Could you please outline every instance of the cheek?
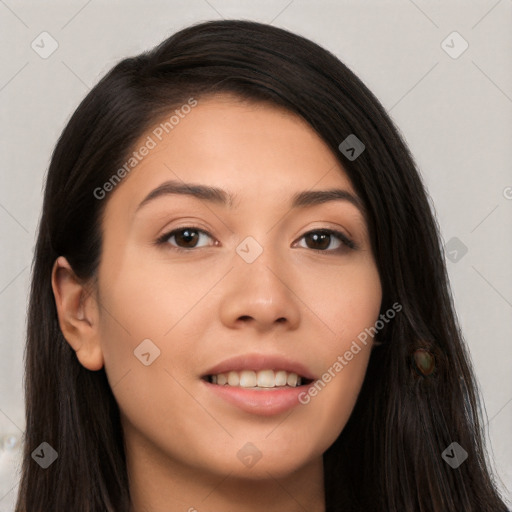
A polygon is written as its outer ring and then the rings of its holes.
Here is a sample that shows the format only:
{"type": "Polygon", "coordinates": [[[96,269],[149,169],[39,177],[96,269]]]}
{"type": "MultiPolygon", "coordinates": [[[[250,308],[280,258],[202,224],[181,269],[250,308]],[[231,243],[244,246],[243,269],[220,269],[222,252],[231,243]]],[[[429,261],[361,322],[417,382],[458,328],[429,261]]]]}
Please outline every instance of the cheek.
{"type": "Polygon", "coordinates": [[[371,259],[362,258],[351,265],[335,267],[318,267],[315,272],[303,273],[299,286],[294,290],[304,303],[309,307],[310,311],[305,310],[307,315],[313,312],[312,321],[316,322],[322,333],[322,337],[329,353],[333,354],[337,351],[346,350],[345,346],[367,328],[374,325],[378,318],[381,306],[382,294],[380,279],[376,266],[371,259]]]}
{"type": "Polygon", "coordinates": [[[194,265],[171,264],[163,258],[148,258],[144,251],[127,250],[123,253],[112,250],[109,254],[116,254],[109,259],[105,258],[100,269],[101,307],[101,340],[107,374],[115,395],[122,406],[124,393],[127,389],[127,401],[147,402],[148,396],[165,395],[172,400],[177,399],[183,408],[182,388],[170,375],[175,375],[179,382],[198,377],[194,373],[197,367],[191,354],[198,354],[197,343],[201,341],[205,323],[215,321],[214,303],[209,292],[225,271],[223,269],[194,271],[194,265]]]}
{"type": "Polygon", "coordinates": [[[144,258],[144,251],[128,251],[116,260],[122,262],[115,265],[115,272],[108,272],[114,263],[104,265],[103,277],[104,301],[106,307],[103,311],[103,328],[107,345],[114,345],[118,339],[122,340],[121,346],[126,345],[127,338],[132,351],[145,339],[149,338],[162,349],[176,331],[182,331],[187,322],[182,321],[204,307],[201,300],[218,280],[217,272],[198,271],[190,265],[170,264],[158,258],[144,258]]]}
{"type": "Polygon", "coordinates": [[[316,274],[303,278],[302,285],[303,301],[314,305],[310,308],[315,312],[314,321],[322,335],[321,343],[317,343],[315,350],[324,364],[321,377],[301,398],[302,405],[309,409],[308,416],[316,418],[314,428],[325,444],[325,449],[337,438],[352,412],[364,379],[372,347],[372,339],[369,334],[369,328],[374,327],[379,317],[382,297],[382,291],[378,271],[372,261],[362,262],[361,266],[355,265],[348,269],[340,268],[338,272],[327,272],[323,269],[316,274]]]}
{"type": "MultiPolygon", "coordinates": [[[[209,431],[204,429],[209,417],[202,412],[188,390],[191,379],[196,378],[194,356],[197,352],[195,342],[198,336],[192,331],[199,328],[197,323],[188,320],[198,313],[194,307],[209,288],[207,279],[196,279],[192,284],[182,287],[183,281],[188,282],[182,271],[169,271],[164,275],[153,266],[141,264],[120,268],[117,279],[105,281],[101,319],[101,338],[107,376],[130,439],[140,439],[141,435],[175,456],[184,460],[190,458],[190,447],[188,437],[208,444],[209,431]]],[[[212,431],[214,426],[207,424],[212,431]]]]}

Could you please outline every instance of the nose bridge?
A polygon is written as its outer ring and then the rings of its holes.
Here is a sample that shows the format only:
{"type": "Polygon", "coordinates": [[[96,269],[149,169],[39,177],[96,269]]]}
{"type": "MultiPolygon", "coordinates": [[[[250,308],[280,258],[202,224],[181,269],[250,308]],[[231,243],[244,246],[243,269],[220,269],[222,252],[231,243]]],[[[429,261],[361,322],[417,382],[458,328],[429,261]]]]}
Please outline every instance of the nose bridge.
{"type": "Polygon", "coordinates": [[[270,286],[286,287],[287,282],[290,278],[290,266],[287,270],[286,259],[286,244],[279,244],[274,238],[272,231],[266,233],[262,231],[254,235],[248,235],[239,243],[235,249],[238,257],[236,261],[235,265],[241,269],[251,280],[255,278],[259,282],[263,282],[270,286]]]}
{"type": "MultiPolygon", "coordinates": [[[[266,235],[263,237],[259,235],[260,242],[256,240],[253,236],[246,237],[236,248],[238,259],[235,266],[239,267],[242,280],[245,281],[250,290],[257,291],[261,298],[268,296],[267,302],[271,302],[273,296],[284,294],[287,289],[286,284],[287,278],[282,271],[283,263],[282,257],[279,251],[283,249],[274,244],[270,243],[271,237],[266,235]]],[[[273,299],[274,303],[276,298],[273,299]]]]}
{"type": "Polygon", "coordinates": [[[270,244],[271,236],[260,235],[258,240],[253,236],[247,236],[237,246],[234,261],[234,268],[231,274],[228,289],[222,300],[221,315],[223,322],[232,326],[243,321],[253,322],[261,328],[269,328],[272,324],[288,322],[291,326],[296,326],[299,320],[300,313],[297,299],[291,289],[290,281],[292,277],[280,252],[286,248],[270,244]]]}

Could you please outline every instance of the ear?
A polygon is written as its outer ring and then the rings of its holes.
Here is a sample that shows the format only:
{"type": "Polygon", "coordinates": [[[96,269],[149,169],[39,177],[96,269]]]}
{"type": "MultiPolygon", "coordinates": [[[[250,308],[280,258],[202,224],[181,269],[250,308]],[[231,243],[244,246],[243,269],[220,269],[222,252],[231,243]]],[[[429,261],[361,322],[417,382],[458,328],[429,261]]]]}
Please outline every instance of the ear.
{"type": "Polygon", "coordinates": [[[103,354],[101,348],[99,326],[99,311],[97,303],[92,294],[76,276],[65,257],[61,256],[56,259],[52,271],[52,287],[55,299],[60,328],[66,340],[76,353],[77,357],[82,365],[89,370],[94,371],[101,369],[104,363],[103,354]]]}

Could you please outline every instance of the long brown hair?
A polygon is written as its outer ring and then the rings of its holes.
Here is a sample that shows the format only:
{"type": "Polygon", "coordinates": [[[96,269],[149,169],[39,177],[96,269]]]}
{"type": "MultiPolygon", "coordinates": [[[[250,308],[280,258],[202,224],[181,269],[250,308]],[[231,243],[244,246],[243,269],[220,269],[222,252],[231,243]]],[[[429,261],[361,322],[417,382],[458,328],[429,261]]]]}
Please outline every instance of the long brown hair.
{"type": "Polygon", "coordinates": [[[94,279],[101,253],[101,216],[109,197],[100,201],[94,194],[124,162],[138,139],[161,115],[185,103],[192,96],[197,99],[213,92],[227,92],[252,101],[263,101],[284,107],[305,119],[336,154],[367,209],[371,243],[383,287],[382,312],[398,301],[404,310],[378,334],[381,344],[372,351],[364,384],[348,424],[324,455],[326,511],[405,512],[503,512],[507,510],[494,485],[483,445],[481,411],[476,383],[453,306],[437,226],[413,157],[381,104],[356,75],[335,56],[309,40],[279,28],[249,21],[225,20],[196,24],[175,34],[150,51],[121,61],[91,90],[73,114],[56,145],[49,168],[33,264],[25,359],[26,428],[22,472],[16,512],[129,512],[130,499],[119,410],[103,369],[92,372],[83,367],[60,331],[51,284],[51,270],[57,256],[65,255],[79,279],[94,279]],[[411,364],[411,354],[423,346],[435,356],[435,371],[427,377],[415,372],[411,364]],[[346,159],[337,146],[352,133],[367,146],[357,160],[346,159]],[[43,470],[30,455],[44,441],[58,453],[57,461],[43,470]],[[454,469],[440,455],[454,441],[468,453],[467,460],[454,469]]]}

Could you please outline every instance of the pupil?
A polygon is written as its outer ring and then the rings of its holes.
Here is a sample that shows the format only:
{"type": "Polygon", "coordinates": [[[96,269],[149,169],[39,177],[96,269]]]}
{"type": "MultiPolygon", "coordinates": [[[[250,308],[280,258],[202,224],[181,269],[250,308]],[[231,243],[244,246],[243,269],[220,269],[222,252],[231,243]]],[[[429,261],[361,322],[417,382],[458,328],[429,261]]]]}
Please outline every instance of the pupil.
{"type": "Polygon", "coordinates": [[[195,233],[193,230],[185,229],[177,233],[183,233],[176,236],[177,242],[179,238],[180,239],[185,241],[184,242],[186,246],[190,245],[192,246],[194,245],[189,243],[194,241],[194,239],[197,239],[197,234],[193,234],[195,233]],[[189,233],[193,233],[192,235],[189,233]]]}
{"type": "Polygon", "coordinates": [[[306,240],[314,240],[312,241],[318,243],[319,238],[322,238],[322,242],[324,242],[321,247],[322,249],[326,249],[329,245],[330,241],[328,237],[330,236],[329,234],[321,233],[320,234],[316,233],[308,234],[306,240]]]}

